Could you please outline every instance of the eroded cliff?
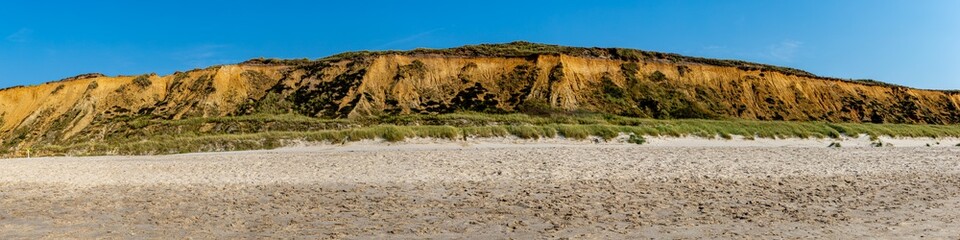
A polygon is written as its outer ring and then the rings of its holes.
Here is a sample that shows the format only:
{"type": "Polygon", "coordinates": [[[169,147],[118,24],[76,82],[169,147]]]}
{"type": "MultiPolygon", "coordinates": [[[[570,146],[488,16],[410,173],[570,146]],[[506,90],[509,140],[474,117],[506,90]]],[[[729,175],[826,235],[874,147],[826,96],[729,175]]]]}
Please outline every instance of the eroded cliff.
{"type": "Polygon", "coordinates": [[[453,49],[347,53],[313,61],[255,59],[240,64],[220,66],[163,76],[151,75],[110,77],[97,74],[89,74],[35,86],[10,88],[0,91],[0,130],[4,147],[14,147],[36,143],[65,141],[80,135],[85,139],[94,139],[118,128],[128,128],[130,119],[172,119],[261,114],[299,114],[316,117],[337,118],[387,114],[423,114],[468,111],[501,113],[522,111],[547,112],[581,111],[654,118],[703,118],[847,122],[960,124],[960,92],[923,90],[872,82],[851,81],[820,77],[798,70],[745,62],[705,59],[627,49],[578,48],[517,42],[509,44],[467,46],[453,49]]]}

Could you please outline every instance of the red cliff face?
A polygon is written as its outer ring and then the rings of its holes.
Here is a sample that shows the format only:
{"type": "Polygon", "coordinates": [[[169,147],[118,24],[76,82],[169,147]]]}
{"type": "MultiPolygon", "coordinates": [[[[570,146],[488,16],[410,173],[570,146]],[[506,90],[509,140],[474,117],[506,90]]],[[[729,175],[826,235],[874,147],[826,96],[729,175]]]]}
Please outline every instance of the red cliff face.
{"type": "Polygon", "coordinates": [[[234,115],[293,113],[324,118],[346,118],[366,115],[440,113],[459,111],[512,112],[528,109],[579,110],[651,118],[706,118],[846,122],[960,124],[960,93],[955,92],[915,89],[872,82],[862,82],[823,78],[798,70],[744,62],[705,59],[625,49],[577,48],[525,43],[481,45],[439,50],[416,50],[404,52],[347,53],[315,61],[259,60],[163,76],[150,75],[117,77],[90,74],[36,86],[12,88],[0,91],[0,132],[4,146],[34,142],[53,142],[67,140],[79,134],[94,134],[118,127],[115,122],[134,118],[155,119],[177,119],[234,115]]]}

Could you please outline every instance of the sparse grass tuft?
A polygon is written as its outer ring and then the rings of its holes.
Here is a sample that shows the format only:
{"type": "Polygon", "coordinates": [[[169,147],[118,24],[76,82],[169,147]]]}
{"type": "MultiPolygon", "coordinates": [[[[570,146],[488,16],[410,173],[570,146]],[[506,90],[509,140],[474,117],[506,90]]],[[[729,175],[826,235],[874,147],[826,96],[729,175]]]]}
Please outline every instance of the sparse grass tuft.
{"type": "Polygon", "coordinates": [[[55,89],[51,91],[51,95],[56,94],[65,88],[65,85],[61,84],[59,85],[55,88],[55,89]]]}
{"type": "Polygon", "coordinates": [[[498,137],[504,137],[510,134],[504,127],[500,126],[475,126],[473,127],[468,127],[460,128],[464,136],[470,136],[483,138],[498,137]]]}
{"type": "Polygon", "coordinates": [[[537,128],[532,126],[507,126],[506,128],[508,133],[523,139],[540,139],[541,135],[537,128]]]}
{"type": "Polygon", "coordinates": [[[585,139],[589,136],[589,132],[587,130],[584,126],[570,125],[558,125],[558,131],[561,136],[572,139],[581,140],[585,139]]]}
{"type": "Polygon", "coordinates": [[[449,126],[414,126],[410,128],[416,137],[426,138],[449,139],[453,140],[462,137],[462,130],[455,127],[449,126]]]}
{"type": "Polygon", "coordinates": [[[646,143],[646,139],[642,136],[634,134],[630,134],[628,139],[627,142],[635,144],[641,145],[646,143]]]}
{"type": "Polygon", "coordinates": [[[721,132],[720,134],[719,132],[719,136],[723,139],[728,140],[732,139],[732,135],[729,134],[725,132],[721,132]]]}
{"type": "Polygon", "coordinates": [[[402,129],[398,127],[394,126],[384,126],[375,130],[379,136],[389,142],[398,142],[403,141],[406,137],[412,133],[409,129],[402,129]]]}
{"type": "Polygon", "coordinates": [[[132,82],[137,86],[141,88],[146,88],[152,85],[152,81],[149,79],[150,75],[141,75],[134,78],[132,82]]]}
{"type": "MultiPolygon", "coordinates": [[[[839,138],[864,134],[879,140],[880,136],[903,137],[960,137],[960,125],[863,124],[841,123],[690,119],[664,120],[635,118],[612,115],[580,113],[548,113],[544,115],[506,114],[493,114],[469,112],[459,112],[450,114],[428,115],[396,115],[363,117],[348,119],[330,119],[309,117],[296,114],[258,114],[238,116],[195,118],[172,120],[150,117],[131,117],[114,119],[119,125],[113,126],[102,136],[92,133],[97,127],[66,140],[60,140],[55,133],[35,147],[35,156],[68,155],[164,154],[205,151],[225,151],[275,148],[302,141],[336,143],[365,140],[379,140],[395,142],[417,137],[456,140],[514,136],[525,139],[551,138],[559,136],[575,140],[583,140],[594,137],[610,140],[622,134],[628,135],[627,143],[646,142],[645,136],[693,136],[729,139],[736,135],[749,139],[762,138],[839,138]]],[[[9,147],[24,140],[26,129],[22,133],[14,132],[3,142],[7,156],[18,153],[9,147]]],[[[840,147],[840,142],[833,142],[829,147],[840,147]]],[[[888,146],[885,142],[877,146],[888,146]]]]}
{"type": "Polygon", "coordinates": [[[605,140],[610,140],[618,136],[620,132],[616,127],[608,125],[588,125],[587,130],[589,131],[589,135],[601,137],[605,140]]]}
{"type": "Polygon", "coordinates": [[[842,145],[838,142],[833,142],[829,144],[828,147],[836,148],[840,148],[841,146],[842,145]]]}
{"type": "Polygon", "coordinates": [[[98,84],[97,81],[91,81],[89,85],[88,83],[87,90],[93,90],[97,88],[98,88],[98,84]]]}

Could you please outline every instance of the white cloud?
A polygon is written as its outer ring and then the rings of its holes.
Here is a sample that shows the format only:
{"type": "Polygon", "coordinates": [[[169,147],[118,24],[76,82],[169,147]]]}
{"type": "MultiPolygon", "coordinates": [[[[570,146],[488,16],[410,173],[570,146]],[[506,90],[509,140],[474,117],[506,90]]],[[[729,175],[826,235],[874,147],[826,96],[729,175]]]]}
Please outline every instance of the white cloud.
{"type": "Polygon", "coordinates": [[[435,32],[444,30],[444,28],[436,28],[438,29],[433,29],[428,31],[422,32],[415,34],[399,39],[389,42],[377,47],[377,49],[382,49],[401,44],[413,41],[430,35],[435,32]]]}
{"type": "Polygon", "coordinates": [[[19,43],[24,43],[30,41],[30,40],[32,36],[33,32],[31,29],[25,28],[21,28],[21,29],[5,38],[7,41],[19,43]]]}
{"type": "Polygon", "coordinates": [[[724,46],[714,45],[708,45],[700,48],[696,53],[704,56],[711,57],[723,56],[731,53],[731,51],[728,47],[724,46]]]}
{"type": "Polygon", "coordinates": [[[765,54],[776,60],[784,61],[789,62],[793,60],[804,43],[794,40],[785,40],[779,43],[771,45],[767,48],[767,53],[765,54]]]}
{"type": "Polygon", "coordinates": [[[724,50],[727,48],[723,46],[713,45],[709,45],[707,46],[701,47],[704,49],[702,50],[711,51],[724,50]]]}
{"type": "Polygon", "coordinates": [[[176,60],[181,62],[186,65],[197,68],[203,67],[207,67],[211,65],[222,64],[232,61],[231,59],[224,58],[222,55],[222,50],[230,47],[229,45],[213,44],[205,44],[187,48],[181,51],[172,52],[171,57],[176,60]]]}

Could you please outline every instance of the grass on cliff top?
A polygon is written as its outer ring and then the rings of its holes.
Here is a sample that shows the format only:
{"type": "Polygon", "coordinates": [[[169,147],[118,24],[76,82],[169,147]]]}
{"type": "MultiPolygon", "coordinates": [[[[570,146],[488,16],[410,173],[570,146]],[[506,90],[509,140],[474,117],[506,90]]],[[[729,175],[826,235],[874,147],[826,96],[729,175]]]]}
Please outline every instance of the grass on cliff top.
{"type": "MultiPolygon", "coordinates": [[[[465,57],[520,57],[527,58],[539,55],[557,55],[562,54],[571,56],[591,58],[612,59],[630,62],[668,62],[676,64],[699,64],[722,67],[732,67],[745,71],[778,72],[786,75],[834,81],[847,82],[872,86],[879,86],[893,88],[910,88],[904,86],[868,79],[849,79],[821,76],[799,69],[744,61],[740,60],[718,59],[688,56],[677,54],[622,48],[574,47],[518,41],[508,43],[467,45],[459,47],[443,49],[429,49],[421,48],[405,51],[398,50],[345,52],[315,60],[305,59],[269,59],[265,58],[251,59],[240,64],[263,65],[278,65],[313,66],[331,62],[347,60],[353,61],[361,59],[384,55],[435,55],[465,57]]],[[[956,94],[960,92],[956,90],[934,90],[956,94]]]]}
{"type": "Polygon", "coordinates": [[[470,57],[529,57],[539,55],[557,55],[562,54],[572,56],[592,58],[613,59],[625,61],[664,61],[683,64],[687,63],[739,68],[743,70],[770,71],[780,72],[784,74],[816,78],[820,77],[808,72],[797,69],[736,60],[715,59],[685,56],[676,54],[621,48],[575,47],[519,41],[507,43],[467,45],[459,47],[442,49],[432,49],[420,48],[407,51],[394,50],[376,51],[360,51],[340,53],[313,61],[308,59],[293,59],[289,60],[260,58],[247,60],[241,64],[270,65],[308,65],[326,61],[353,60],[383,55],[436,55],[470,57]]]}
{"type": "MultiPolygon", "coordinates": [[[[609,140],[623,134],[635,136],[691,136],[728,139],[735,135],[751,138],[835,138],[864,134],[874,137],[884,136],[899,137],[960,137],[960,125],[860,124],[844,123],[688,119],[684,120],[658,120],[594,114],[551,116],[532,116],[517,114],[454,113],[455,114],[386,116],[351,119],[322,119],[293,115],[261,115],[230,117],[198,118],[179,120],[129,120],[130,128],[137,128],[132,132],[146,132],[146,135],[110,136],[101,141],[85,141],[37,146],[32,149],[34,156],[69,155],[130,155],[271,149],[302,142],[342,143],[364,140],[380,140],[395,142],[417,137],[457,140],[478,137],[499,137],[514,136],[525,139],[561,137],[575,139],[599,138],[609,140]]],[[[1,155],[18,156],[23,154],[8,152],[1,155]]]]}

